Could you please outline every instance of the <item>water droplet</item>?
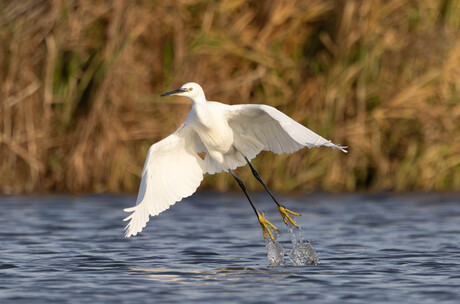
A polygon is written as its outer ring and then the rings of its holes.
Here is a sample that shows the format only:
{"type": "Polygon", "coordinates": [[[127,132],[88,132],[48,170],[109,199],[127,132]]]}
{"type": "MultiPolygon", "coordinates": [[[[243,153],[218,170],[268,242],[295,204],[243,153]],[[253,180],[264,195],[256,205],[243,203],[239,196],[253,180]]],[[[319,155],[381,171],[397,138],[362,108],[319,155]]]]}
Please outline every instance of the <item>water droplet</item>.
{"type": "Polygon", "coordinates": [[[287,228],[289,232],[291,241],[293,245],[292,249],[289,253],[289,257],[293,264],[297,266],[312,265],[316,265],[320,264],[320,260],[319,260],[317,251],[313,247],[309,241],[303,241],[302,231],[300,227],[301,226],[295,227],[292,223],[288,222],[287,228]],[[299,235],[297,237],[295,232],[298,232],[299,235]]]}
{"type": "Polygon", "coordinates": [[[270,229],[275,240],[274,243],[271,239],[268,233],[266,234],[265,239],[267,251],[267,255],[270,266],[285,266],[286,264],[284,260],[284,256],[285,252],[284,249],[281,244],[277,241],[278,236],[278,232],[274,229],[270,229]]]}

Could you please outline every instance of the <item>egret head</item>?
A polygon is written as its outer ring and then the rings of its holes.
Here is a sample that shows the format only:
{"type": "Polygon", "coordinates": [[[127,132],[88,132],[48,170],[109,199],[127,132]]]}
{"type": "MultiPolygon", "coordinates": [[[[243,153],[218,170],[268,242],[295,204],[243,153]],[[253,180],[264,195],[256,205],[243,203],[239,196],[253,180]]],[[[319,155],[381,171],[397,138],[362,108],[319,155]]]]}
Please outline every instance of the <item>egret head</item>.
{"type": "Polygon", "coordinates": [[[165,93],[160,96],[169,96],[174,95],[187,97],[193,100],[204,98],[204,92],[200,85],[196,83],[192,82],[190,82],[181,86],[181,88],[171,91],[165,93]]]}

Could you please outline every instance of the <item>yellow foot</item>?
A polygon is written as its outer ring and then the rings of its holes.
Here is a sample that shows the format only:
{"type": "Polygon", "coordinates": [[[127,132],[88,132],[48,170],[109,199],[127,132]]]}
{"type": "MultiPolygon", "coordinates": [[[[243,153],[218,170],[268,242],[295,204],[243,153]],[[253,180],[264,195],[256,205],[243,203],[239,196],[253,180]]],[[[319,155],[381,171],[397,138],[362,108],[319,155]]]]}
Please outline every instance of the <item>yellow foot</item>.
{"type": "Polygon", "coordinates": [[[268,226],[270,226],[275,230],[277,231],[278,229],[266,219],[265,218],[265,212],[262,213],[262,216],[261,214],[257,212],[260,225],[261,225],[263,232],[264,240],[266,237],[266,233],[268,233],[273,243],[274,242],[275,242],[273,235],[268,226]]]}
{"type": "Polygon", "coordinates": [[[293,212],[287,209],[283,206],[279,205],[278,208],[284,221],[286,225],[288,224],[288,220],[293,225],[298,228],[298,227],[291,217],[290,218],[289,214],[297,216],[301,216],[299,215],[301,214],[293,212]]]}

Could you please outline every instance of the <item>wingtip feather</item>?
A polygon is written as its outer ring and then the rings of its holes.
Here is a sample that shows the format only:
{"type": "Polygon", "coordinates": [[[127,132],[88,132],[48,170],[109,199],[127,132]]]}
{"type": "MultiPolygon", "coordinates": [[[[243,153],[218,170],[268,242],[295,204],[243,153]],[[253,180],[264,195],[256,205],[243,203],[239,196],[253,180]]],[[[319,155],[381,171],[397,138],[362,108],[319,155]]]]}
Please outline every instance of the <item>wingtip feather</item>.
{"type": "Polygon", "coordinates": [[[320,145],[316,145],[316,143],[312,146],[324,146],[334,148],[339,150],[345,153],[348,153],[347,148],[348,150],[348,146],[343,146],[332,143],[331,140],[328,140],[328,141],[320,145]]]}
{"type": "Polygon", "coordinates": [[[124,212],[131,212],[135,211],[137,206],[132,207],[123,209],[124,212]]]}
{"type": "Polygon", "coordinates": [[[347,148],[348,150],[348,146],[337,146],[339,150],[340,149],[342,152],[347,153],[348,153],[347,148]]]}
{"type": "Polygon", "coordinates": [[[123,219],[123,221],[127,221],[131,219],[133,217],[134,213],[130,215],[123,219]]]}
{"type": "Polygon", "coordinates": [[[136,236],[137,234],[137,232],[134,233],[129,231],[128,229],[127,232],[125,234],[125,238],[130,238],[132,236],[136,236]]]}
{"type": "Polygon", "coordinates": [[[134,212],[122,220],[125,221],[129,221],[125,228],[126,229],[125,234],[125,238],[128,238],[132,236],[136,236],[139,233],[146,227],[147,223],[149,220],[149,214],[144,211],[146,211],[142,204],[139,204],[134,207],[124,209],[124,211],[129,212],[134,212]]]}

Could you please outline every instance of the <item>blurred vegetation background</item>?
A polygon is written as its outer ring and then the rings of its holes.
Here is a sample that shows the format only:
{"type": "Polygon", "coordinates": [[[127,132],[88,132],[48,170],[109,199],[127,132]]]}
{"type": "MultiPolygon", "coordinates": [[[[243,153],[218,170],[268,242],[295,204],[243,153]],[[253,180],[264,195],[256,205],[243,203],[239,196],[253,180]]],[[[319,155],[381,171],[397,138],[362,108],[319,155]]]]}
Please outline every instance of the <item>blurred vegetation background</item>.
{"type": "MultiPolygon", "coordinates": [[[[171,133],[181,124],[190,108],[190,102],[182,97],[160,98],[161,93],[177,88],[185,82],[194,81],[202,84],[209,99],[231,104],[244,103],[263,103],[277,108],[335,143],[350,146],[348,155],[326,148],[299,151],[291,155],[277,156],[265,151],[254,162],[264,178],[274,189],[287,191],[317,189],[340,191],[371,190],[460,190],[460,0],[321,0],[257,1],[239,0],[217,1],[194,0],[172,1],[32,0],[11,1],[0,0],[0,193],[17,193],[40,191],[137,191],[144,160],[150,145],[171,133]]],[[[222,190],[237,187],[227,173],[205,177],[204,185],[222,190]]],[[[239,173],[254,190],[260,188],[248,169],[239,169],[239,173]]]]}

